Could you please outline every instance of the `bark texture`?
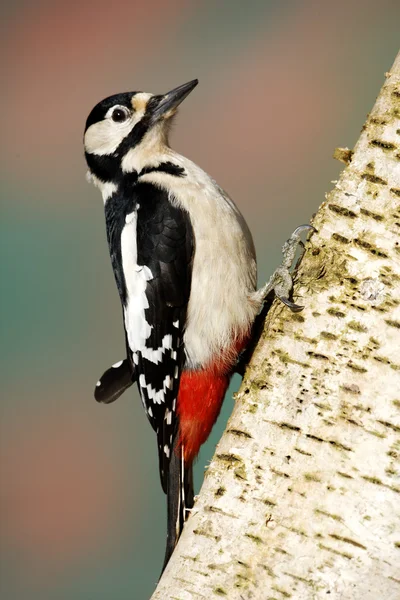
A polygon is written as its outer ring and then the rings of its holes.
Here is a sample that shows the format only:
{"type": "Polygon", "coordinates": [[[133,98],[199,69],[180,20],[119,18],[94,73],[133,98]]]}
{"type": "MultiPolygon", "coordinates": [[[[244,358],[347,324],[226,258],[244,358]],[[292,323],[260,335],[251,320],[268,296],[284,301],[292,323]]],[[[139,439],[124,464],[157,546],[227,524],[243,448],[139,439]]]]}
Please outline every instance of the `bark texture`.
{"type": "Polygon", "coordinates": [[[153,596],[153,600],[190,600],[224,598],[235,600],[328,599],[398,600],[400,596],[400,485],[399,468],[400,446],[400,52],[364,127],[353,153],[339,150],[337,156],[348,163],[333,191],[327,197],[312,222],[317,231],[306,245],[306,252],[297,273],[294,300],[307,307],[301,314],[294,314],[275,301],[237,397],[235,408],[206,475],[202,490],[175,552],[153,596]]]}

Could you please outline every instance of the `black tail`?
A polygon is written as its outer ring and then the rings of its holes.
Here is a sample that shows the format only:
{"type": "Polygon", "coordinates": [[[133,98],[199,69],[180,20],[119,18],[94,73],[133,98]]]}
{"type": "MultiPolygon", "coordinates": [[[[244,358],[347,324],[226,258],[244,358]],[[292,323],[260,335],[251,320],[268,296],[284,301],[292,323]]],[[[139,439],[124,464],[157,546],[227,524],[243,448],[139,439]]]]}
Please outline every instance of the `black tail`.
{"type": "Polygon", "coordinates": [[[164,571],[178,541],[186,519],[188,515],[187,510],[192,508],[194,503],[193,472],[192,466],[185,466],[183,454],[183,446],[178,452],[173,451],[169,465],[169,469],[167,489],[167,537],[165,557],[162,572],[164,571]]]}

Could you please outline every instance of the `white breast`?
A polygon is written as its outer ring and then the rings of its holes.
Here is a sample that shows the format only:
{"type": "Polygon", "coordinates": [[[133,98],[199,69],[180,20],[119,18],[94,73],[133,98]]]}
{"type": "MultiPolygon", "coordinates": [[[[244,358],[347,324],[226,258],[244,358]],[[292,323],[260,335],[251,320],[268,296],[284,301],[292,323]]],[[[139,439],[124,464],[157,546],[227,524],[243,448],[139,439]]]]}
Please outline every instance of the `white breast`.
{"type": "Polygon", "coordinates": [[[191,292],[184,341],[189,364],[193,367],[209,363],[224,349],[229,348],[237,336],[247,332],[259,309],[248,297],[256,288],[256,264],[254,247],[251,235],[242,215],[232,201],[218,185],[202,170],[189,160],[171,151],[159,161],[169,160],[183,167],[187,176],[180,178],[157,172],[142,176],[140,181],[149,181],[171,192],[171,201],[189,212],[195,237],[195,253],[193,267],[191,292]]]}

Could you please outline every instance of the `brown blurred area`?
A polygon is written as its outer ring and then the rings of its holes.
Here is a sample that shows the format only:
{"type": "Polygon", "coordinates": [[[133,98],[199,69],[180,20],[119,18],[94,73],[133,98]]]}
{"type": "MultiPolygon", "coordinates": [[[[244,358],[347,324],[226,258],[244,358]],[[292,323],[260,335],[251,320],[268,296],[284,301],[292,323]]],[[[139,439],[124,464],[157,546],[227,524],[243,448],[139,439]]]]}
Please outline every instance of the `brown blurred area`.
{"type": "MultiPolygon", "coordinates": [[[[34,3],[18,1],[3,3],[1,47],[5,73],[2,100],[2,335],[3,379],[1,404],[0,513],[0,596],[12,600],[142,599],[149,597],[161,568],[165,533],[165,501],[159,483],[155,440],[135,392],[128,392],[113,406],[98,406],[93,399],[93,387],[103,369],[123,357],[123,336],[120,308],[109,263],[100,194],[86,183],[82,141],[84,122],[93,105],[107,95],[130,90],[162,92],[198,76],[201,84],[182,106],[172,134],[172,145],[208,171],[232,196],[245,215],[254,234],[262,282],[280,261],[280,246],[297,225],[310,219],[342,167],[331,158],[335,146],[352,146],[399,47],[400,4],[393,0],[323,3],[312,0],[287,2],[226,0],[197,2],[180,0],[144,2],[75,2],[40,0],[34,3]]],[[[197,463],[198,482],[233,405],[228,393],[222,418],[197,463]]]]}

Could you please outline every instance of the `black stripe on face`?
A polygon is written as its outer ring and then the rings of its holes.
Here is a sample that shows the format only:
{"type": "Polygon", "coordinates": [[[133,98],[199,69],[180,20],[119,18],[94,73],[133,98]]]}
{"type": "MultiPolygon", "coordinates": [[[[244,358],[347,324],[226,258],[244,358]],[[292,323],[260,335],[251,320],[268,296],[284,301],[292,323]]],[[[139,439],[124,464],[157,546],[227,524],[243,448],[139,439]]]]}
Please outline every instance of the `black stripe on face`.
{"type": "Polygon", "coordinates": [[[150,120],[149,116],[146,112],[142,118],[133,128],[129,133],[121,142],[115,151],[114,156],[118,157],[121,161],[125,154],[131,149],[135,147],[140,143],[147,132],[150,128],[150,120]]]}
{"type": "MultiPolygon", "coordinates": [[[[138,146],[143,139],[145,135],[151,128],[154,124],[152,117],[155,109],[160,101],[161,96],[151,96],[147,103],[145,113],[139,122],[135,124],[135,125],[128,135],[124,138],[116,150],[114,154],[122,160],[124,156],[129,150],[138,146]]],[[[131,96],[133,98],[136,93],[131,96]]]]}

